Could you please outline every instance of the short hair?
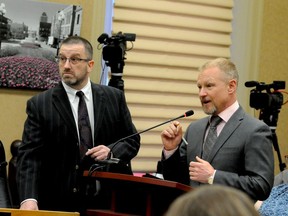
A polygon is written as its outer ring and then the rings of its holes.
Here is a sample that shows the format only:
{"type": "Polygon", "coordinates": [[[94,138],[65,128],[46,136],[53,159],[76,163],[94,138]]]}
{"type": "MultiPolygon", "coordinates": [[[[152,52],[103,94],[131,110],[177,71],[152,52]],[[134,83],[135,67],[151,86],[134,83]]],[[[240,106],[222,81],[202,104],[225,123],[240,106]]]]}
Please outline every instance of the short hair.
{"type": "Polygon", "coordinates": [[[225,73],[229,79],[235,79],[237,82],[238,84],[239,78],[238,72],[236,66],[233,62],[228,59],[224,58],[217,58],[212,60],[211,60],[202,65],[199,69],[200,73],[201,72],[209,68],[216,67],[218,67],[221,71],[225,73]]]}
{"type": "Polygon", "coordinates": [[[170,206],[165,216],[186,216],[190,215],[205,216],[231,216],[229,215],[238,216],[259,216],[259,214],[255,208],[253,202],[248,195],[241,191],[237,189],[231,187],[220,185],[203,185],[177,198],[170,206]]]}
{"type": "Polygon", "coordinates": [[[93,48],[90,42],[86,39],[82,37],[78,36],[71,36],[66,38],[61,42],[60,49],[63,44],[83,44],[85,49],[86,54],[88,59],[92,59],[93,57],[93,48]]]}

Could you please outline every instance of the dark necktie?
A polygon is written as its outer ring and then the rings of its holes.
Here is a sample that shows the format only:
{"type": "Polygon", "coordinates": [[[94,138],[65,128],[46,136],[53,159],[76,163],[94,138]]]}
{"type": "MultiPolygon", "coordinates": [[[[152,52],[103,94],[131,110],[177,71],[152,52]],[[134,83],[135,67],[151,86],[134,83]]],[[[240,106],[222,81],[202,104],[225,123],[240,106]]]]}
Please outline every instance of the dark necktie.
{"type": "Polygon", "coordinates": [[[203,148],[203,152],[202,159],[206,159],[208,158],[212,148],[213,148],[214,143],[216,142],[217,136],[217,125],[223,120],[218,116],[212,116],[210,122],[210,126],[209,131],[206,138],[203,148]]]}
{"type": "Polygon", "coordinates": [[[85,155],[85,154],[90,147],[91,149],[93,145],[91,129],[88,112],[84,96],[84,93],[81,91],[79,91],[75,94],[79,97],[78,116],[78,125],[80,140],[79,148],[80,152],[81,160],[85,155]]]}

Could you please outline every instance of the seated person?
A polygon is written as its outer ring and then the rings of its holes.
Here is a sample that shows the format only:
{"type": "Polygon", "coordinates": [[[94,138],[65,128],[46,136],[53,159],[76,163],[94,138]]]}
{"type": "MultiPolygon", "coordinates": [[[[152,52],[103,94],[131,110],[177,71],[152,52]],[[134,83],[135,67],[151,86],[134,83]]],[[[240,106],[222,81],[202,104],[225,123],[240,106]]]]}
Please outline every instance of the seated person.
{"type": "Polygon", "coordinates": [[[270,195],[267,200],[261,201],[257,201],[255,205],[255,207],[259,212],[261,216],[271,216],[288,215],[288,170],[285,170],[275,176],[274,185],[270,194],[270,195]]]}
{"type": "Polygon", "coordinates": [[[12,155],[12,157],[9,162],[8,169],[8,179],[9,187],[11,195],[13,208],[19,208],[19,198],[16,181],[16,168],[18,152],[18,148],[21,144],[21,140],[17,139],[13,141],[10,146],[10,151],[12,155]]]}
{"type": "Polygon", "coordinates": [[[253,202],[248,195],[241,191],[237,189],[231,187],[220,185],[203,185],[177,198],[170,206],[165,216],[185,216],[189,215],[206,216],[249,216],[260,216],[253,206],[253,202]]]}
{"type": "Polygon", "coordinates": [[[288,170],[285,170],[279,173],[279,174],[275,176],[274,182],[274,186],[276,186],[284,183],[287,184],[288,182],[288,170]]]}
{"type": "Polygon", "coordinates": [[[7,164],[6,159],[4,147],[1,141],[0,142],[0,208],[7,208],[11,207],[10,195],[9,193],[7,179],[7,173],[6,168],[7,164]]]}

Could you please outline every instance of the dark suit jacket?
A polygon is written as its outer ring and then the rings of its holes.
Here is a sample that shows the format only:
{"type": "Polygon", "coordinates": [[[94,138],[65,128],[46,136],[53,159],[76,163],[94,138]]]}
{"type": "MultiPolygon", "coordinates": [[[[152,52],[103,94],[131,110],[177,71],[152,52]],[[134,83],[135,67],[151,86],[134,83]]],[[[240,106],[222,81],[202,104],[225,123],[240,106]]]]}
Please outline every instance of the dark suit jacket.
{"type": "MultiPolygon", "coordinates": [[[[226,124],[218,138],[207,161],[217,170],[215,175],[213,184],[220,184],[235,187],[247,193],[253,200],[262,200],[268,197],[273,185],[274,175],[274,162],[272,136],[270,128],[263,122],[246,114],[241,107],[233,114],[233,115],[226,124]]],[[[189,179],[188,165],[191,161],[195,161],[196,156],[201,157],[204,137],[208,122],[209,116],[190,124],[186,132],[185,137],[188,142],[188,147],[185,143],[181,143],[180,147],[171,157],[166,160],[162,157],[162,171],[165,179],[167,179],[189,184],[193,187],[198,187],[200,184],[189,179]]]]}
{"type": "MultiPolygon", "coordinates": [[[[22,140],[22,144],[19,148],[17,167],[17,182],[19,190],[20,201],[29,198],[35,198],[38,202],[39,208],[42,209],[68,211],[72,211],[76,210],[78,194],[81,193],[81,186],[80,181],[83,169],[89,169],[89,166],[83,167],[79,160],[79,154],[77,130],[69,100],[61,82],[57,87],[50,89],[31,98],[27,103],[27,118],[24,129],[22,140]]],[[[111,144],[123,137],[133,134],[137,132],[132,122],[130,114],[125,100],[124,93],[116,88],[94,84],[92,82],[92,86],[94,109],[94,146],[101,144],[111,147],[111,144]]],[[[140,145],[140,136],[138,135],[125,140],[121,142],[113,148],[113,156],[127,163],[137,155],[140,145]]]]}

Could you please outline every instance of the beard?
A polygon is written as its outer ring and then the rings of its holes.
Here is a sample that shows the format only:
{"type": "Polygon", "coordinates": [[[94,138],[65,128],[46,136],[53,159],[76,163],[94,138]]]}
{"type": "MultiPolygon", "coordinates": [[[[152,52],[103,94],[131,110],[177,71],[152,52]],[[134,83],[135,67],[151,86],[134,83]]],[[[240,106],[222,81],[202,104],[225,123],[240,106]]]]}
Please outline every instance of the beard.
{"type": "Polygon", "coordinates": [[[206,107],[206,106],[202,104],[202,108],[205,114],[210,115],[212,115],[216,113],[217,112],[217,108],[213,105],[209,107],[206,107]]]}
{"type": "Polygon", "coordinates": [[[87,79],[86,75],[88,74],[81,74],[77,76],[76,77],[74,73],[69,73],[67,70],[65,74],[65,71],[62,75],[62,81],[67,85],[73,88],[78,87],[76,86],[81,86],[81,84],[87,79]]]}
{"type": "Polygon", "coordinates": [[[64,75],[62,78],[63,82],[69,86],[74,86],[78,84],[79,83],[77,79],[74,77],[69,77],[64,75]]]}

